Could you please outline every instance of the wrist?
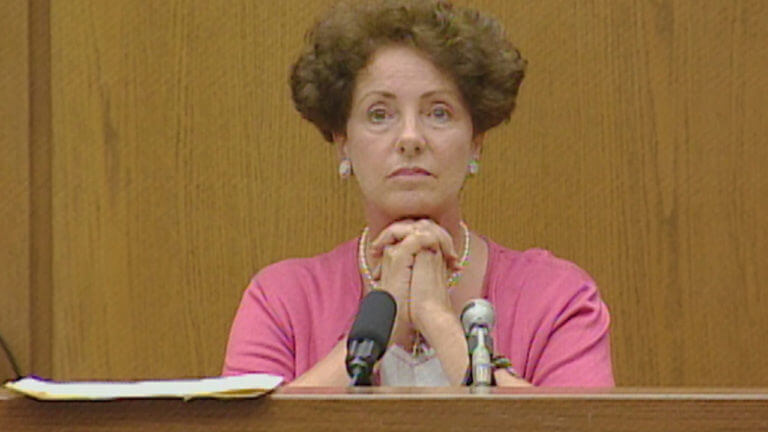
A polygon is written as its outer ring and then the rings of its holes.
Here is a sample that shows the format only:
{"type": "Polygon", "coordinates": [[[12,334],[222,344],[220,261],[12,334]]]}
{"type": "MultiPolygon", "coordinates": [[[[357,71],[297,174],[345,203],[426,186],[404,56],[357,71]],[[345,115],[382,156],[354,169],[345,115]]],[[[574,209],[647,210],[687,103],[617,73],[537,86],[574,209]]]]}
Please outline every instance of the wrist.
{"type": "Polygon", "coordinates": [[[452,314],[447,314],[438,316],[429,316],[430,325],[422,330],[422,334],[437,354],[444,372],[452,385],[461,385],[467,368],[469,363],[467,344],[461,325],[457,317],[452,314]]]}
{"type": "Polygon", "coordinates": [[[431,341],[433,335],[435,336],[444,333],[446,329],[455,327],[461,330],[461,324],[458,318],[452,309],[436,304],[422,304],[418,307],[412,307],[411,312],[412,312],[411,321],[415,329],[422,333],[424,337],[431,341]]]}
{"type": "Polygon", "coordinates": [[[347,339],[343,337],[324,358],[317,363],[311,368],[287,385],[290,386],[323,386],[327,387],[332,386],[344,386],[350,381],[346,369],[347,339]]]}

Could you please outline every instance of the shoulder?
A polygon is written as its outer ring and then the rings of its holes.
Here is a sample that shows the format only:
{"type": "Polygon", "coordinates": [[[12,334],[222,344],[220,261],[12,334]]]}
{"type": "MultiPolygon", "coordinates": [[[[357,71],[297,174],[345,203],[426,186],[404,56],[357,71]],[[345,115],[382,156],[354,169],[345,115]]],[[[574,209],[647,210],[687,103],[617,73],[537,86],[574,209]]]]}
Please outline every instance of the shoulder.
{"type": "Polygon", "coordinates": [[[499,301],[505,300],[541,310],[546,309],[550,310],[558,304],[570,303],[576,298],[599,300],[596,284],[590,274],[571,261],[558,257],[548,250],[537,248],[520,251],[510,250],[489,240],[489,265],[488,272],[489,296],[496,297],[499,301]]]}
{"type": "Polygon", "coordinates": [[[496,328],[500,351],[507,353],[520,364],[526,377],[536,385],[559,386],[613,386],[609,338],[610,315],[591,276],[573,262],[557,257],[551,252],[539,248],[518,252],[494,245],[492,276],[494,281],[489,284],[488,295],[497,313],[496,328]]]}
{"type": "Polygon", "coordinates": [[[252,279],[248,290],[260,290],[266,295],[279,296],[296,294],[311,295],[318,289],[328,289],[328,287],[343,287],[350,284],[354,280],[349,276],[356,273],[356,256],[357,238],[340,244],[331,251],[311,257],[286,259],[269,265],[260,270],[252,279]]]}

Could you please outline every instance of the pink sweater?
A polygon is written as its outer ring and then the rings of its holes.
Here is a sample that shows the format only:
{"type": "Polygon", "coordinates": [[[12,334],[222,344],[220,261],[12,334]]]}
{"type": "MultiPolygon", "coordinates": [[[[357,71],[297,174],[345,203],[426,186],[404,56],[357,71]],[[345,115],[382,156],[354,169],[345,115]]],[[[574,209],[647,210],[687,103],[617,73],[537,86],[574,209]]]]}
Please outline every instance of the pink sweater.
{"type": "MultiPolygon", "coordinates": [[[[496,312],[496,323],[493,333],[495,353],[509,357],[516,370],[527,380],[537,386],[614,386],[609,341],[609,313],[589,275],[572,263],[555,257],[547,251],[534,249],[523,252],[511,251],[485,238],[489,246],[488,263],[482,295],[493,304],[496,312]]],[[[330,252],[312,258],[290,259],[267,266],[255,276],[244,294],[231,330],[223,371],[224,376],[258,372],[280,375],[289,383],[325,357],[350,328],[362,297],[362,283],[357,267],[357,238],[340,245],[330,252]]]]}

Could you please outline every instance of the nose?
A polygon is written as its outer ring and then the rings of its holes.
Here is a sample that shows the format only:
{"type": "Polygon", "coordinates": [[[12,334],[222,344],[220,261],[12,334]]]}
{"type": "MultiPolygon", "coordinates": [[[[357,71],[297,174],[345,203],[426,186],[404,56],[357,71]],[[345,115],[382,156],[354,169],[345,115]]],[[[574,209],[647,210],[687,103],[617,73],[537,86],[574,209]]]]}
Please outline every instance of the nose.
{"type": "Polygon", "coordinates": [[[409,116],[404,119],[403,125],[396,144],[398,153],[408,157],[420,154],[426,148],[426,141],[420,125],[415,116],[409,116]]]}

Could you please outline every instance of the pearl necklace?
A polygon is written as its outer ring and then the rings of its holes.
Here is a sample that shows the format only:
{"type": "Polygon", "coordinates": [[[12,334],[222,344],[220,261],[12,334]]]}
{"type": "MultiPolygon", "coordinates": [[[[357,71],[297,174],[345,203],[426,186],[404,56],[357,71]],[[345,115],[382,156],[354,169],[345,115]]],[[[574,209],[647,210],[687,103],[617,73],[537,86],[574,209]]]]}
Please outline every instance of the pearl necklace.
{"type": "MultiPolygon", "coordinates": [[[[369,232],[369,227],[365,226],[360,238],[358,254],[360,271],[370,286],[372,290],[376,290],[380,288],[378,281],[374,280],[371,270],[367,262],[365,250],[367,243],[367,239],[369,232]]],[[[470,248],[470,234],[468,228],[464,222],[460,220],[459,224],[463,231],[464,237],[464,247],[460,261],[460,266],[465,269],[469,262],[470,248]]],[[[447,282],[447,287],[450,288],[457,285],[463,271],[459,270],[452,273],[447,282]]]]}

